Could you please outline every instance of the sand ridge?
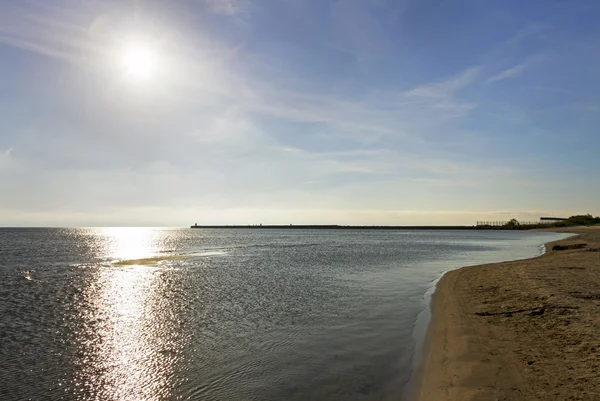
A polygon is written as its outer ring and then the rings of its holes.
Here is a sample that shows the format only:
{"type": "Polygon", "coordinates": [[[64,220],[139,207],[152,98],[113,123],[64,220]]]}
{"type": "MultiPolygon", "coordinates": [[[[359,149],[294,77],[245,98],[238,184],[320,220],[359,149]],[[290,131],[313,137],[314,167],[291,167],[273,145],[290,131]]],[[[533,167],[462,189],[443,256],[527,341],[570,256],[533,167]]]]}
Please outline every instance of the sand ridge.
{"type": "Polygon", "coordinates": [[[551,231],[573,232],[579,236],[546,245],[549,252],[539,257],[526,260],[468,267],[449,272],[439,281],[432,303],[433,318],[429,329],[418,399],[422,401],[469,400],[600,400],[600,227],[581,227],[551,231]],[[552,250],[555,245],[565,245],[586,244],[578,249],[552,250]]]}

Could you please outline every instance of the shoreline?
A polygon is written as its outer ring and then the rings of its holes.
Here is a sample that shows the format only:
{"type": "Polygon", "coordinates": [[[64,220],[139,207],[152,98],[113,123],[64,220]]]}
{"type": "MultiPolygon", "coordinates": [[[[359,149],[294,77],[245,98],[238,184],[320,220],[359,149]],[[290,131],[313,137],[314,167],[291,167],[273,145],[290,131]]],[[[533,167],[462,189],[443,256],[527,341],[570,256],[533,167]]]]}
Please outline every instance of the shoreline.
{"type": "MultiPolygon", "coordinates": [[[[469,267],[484,266],[490,264],[498,264],[533,259],[542,256],[549,251],[548,246],[550,244],[557,243],[565,239],[544,243],[539,245],[539,254],[517,259],[510,259],[502,261],[492,262],[488,262],[481,264],[467,264],[456,267],[450,267],[438,277],[432,281],[424,296],[426,307],[419,315],[415,323],[413,333],[413,337],[415,341],[415,349],[413,357],[413,361],[411,377],[403,389],[401,399],[406,400],[417,400],[422,387],[423,373],[425,363],[430,348],[429,344],[430,340],[430,328],[432,324],[434,314],[433,311],[434,300],[438,289],[438,285],[442,279],[447,273],[469,267]]],[[[546,229],[536,229],[530,231],[556,233],[558,231],[546,229]]]]}
{"type": "Polygon", "coordinates": [[[594,311],[600,306],[600,252],[589,252],[600,248],[600,227],[570,227],[562,229],[543,229],[537,231],[576,234],[568,238],[544,244],[546,252],[541,255],[528,259],[464,267],[446,272],[437,283],[429,305],[431,317],[421,352],[422,357],[413,387],[412,398],[422,401],[467,400],[526,400],[569,399],[591,400],[600,389],[600,342],[596,333],[600,325],[600,314],[594,311]],[[586,248],[555,251],[551,248],[556,245],[570,245],[585,242],[586,248]]]}

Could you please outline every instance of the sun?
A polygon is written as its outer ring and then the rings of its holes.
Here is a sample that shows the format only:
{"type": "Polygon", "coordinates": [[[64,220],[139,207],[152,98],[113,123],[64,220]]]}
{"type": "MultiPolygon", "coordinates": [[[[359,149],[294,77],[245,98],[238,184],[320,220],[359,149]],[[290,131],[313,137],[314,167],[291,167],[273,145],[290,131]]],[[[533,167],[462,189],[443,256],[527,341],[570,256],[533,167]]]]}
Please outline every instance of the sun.
{"type": "Polygon", "coordinates": [[[151,48],[142,44],[131,44],[124,48],[122,57],[123,65],[128,75],[136,79],[148,79],[155,73],[157,61],[156,55],[151,48]]]}

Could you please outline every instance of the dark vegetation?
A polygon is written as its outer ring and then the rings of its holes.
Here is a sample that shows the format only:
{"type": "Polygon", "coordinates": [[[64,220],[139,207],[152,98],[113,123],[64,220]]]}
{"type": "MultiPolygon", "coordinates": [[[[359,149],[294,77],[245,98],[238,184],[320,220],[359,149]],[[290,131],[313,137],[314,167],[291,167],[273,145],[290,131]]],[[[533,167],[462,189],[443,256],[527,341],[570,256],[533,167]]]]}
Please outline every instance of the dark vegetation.
{"type": "Polygon", "coordinates": [[[563,227],[574,226],[578,225],[589,226],[597,224],[600,224],[600,217],[593,217],[590,213],[585,215],[578,215],[569,217],[567,220],[562,221],[550,224],[554,227],[563,227]]]}
{"type": "Polygon", "coordinates": [[[508,222],[502,226],[493,228],[499,229],[518,230],[524,230],[538,228],[559,227],[582,226],[589,226],[593,225],[600,224],[600,217],[593,217],[590,213],[585,215],[578,215],[572,216],[565,220],[560,221],[548,224],[520,224],[516,219],[512,219],[508,222]]]}

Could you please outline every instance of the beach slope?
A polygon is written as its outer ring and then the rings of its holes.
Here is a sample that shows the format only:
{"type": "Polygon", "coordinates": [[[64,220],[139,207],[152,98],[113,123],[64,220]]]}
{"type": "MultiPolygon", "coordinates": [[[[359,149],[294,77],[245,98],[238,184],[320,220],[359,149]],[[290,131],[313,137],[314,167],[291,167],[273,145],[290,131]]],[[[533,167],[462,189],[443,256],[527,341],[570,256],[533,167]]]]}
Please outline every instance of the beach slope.
{"type": "Polygon", "coordinates": [[[468,267],[449,272],[439,281],[432,303],[432,320],[427,337],[418,399],[422,401],[469,400],[599,400],[600,392],[600,226],[564,229],[579,236],[547,245],[547,253],[539,257],[526,260],[468,267]],[[552,250],[558,244],[561,250],[552,250]]]}

